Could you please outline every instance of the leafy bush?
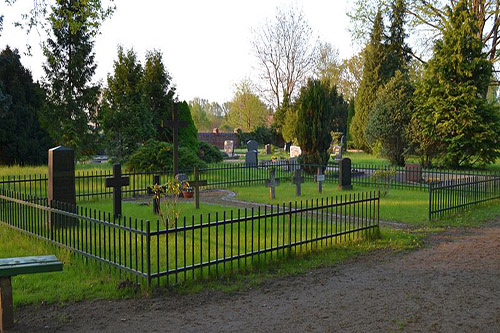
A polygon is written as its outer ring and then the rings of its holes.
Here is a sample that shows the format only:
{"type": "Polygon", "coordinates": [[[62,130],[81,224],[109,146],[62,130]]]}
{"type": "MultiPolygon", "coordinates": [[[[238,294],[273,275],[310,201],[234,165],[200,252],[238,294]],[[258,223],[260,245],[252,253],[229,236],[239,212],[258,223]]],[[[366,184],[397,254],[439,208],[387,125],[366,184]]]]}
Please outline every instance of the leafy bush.
{"type": "Polygon", "coordinates": [[[219,149],[215,146],[205,142],[199,142],[199,155],[200,159],[206,162],[207,163],[211,163],[222,162],[223,160],[223,156],[219,149]]]}
{"type": "MultiPolygon", "coordinates": [[[[168,171],[173,169],[173,147],[170,143],[153,140],[149,140],[146,144],[135,151],[130,157],[127,162],[127,169],[130,170],[142,172],[149,172],[168,171]]],[[[189,148],[185,147],[179,147],[179,169],[181,170],[190,169],[196,166],[199,168],[206,168],[207,164],[198,157],[196,153],[189,148]]]]}

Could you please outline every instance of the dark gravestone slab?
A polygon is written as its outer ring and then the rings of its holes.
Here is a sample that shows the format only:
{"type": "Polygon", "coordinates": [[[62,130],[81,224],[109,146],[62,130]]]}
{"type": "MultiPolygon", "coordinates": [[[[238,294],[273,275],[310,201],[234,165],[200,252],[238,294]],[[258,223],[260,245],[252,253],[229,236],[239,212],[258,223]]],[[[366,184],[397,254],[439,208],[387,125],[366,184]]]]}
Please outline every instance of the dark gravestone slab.
{"type": "MultiPolygon", "coordinates": [[[[75,169],[74,156],[74,150],[63,146],[59,146],[48,150],[48,165],[49,169],[48,180],[48,201],[51,206],[58,209],[68,211],[72,213],[76,211],[75,169]]],[[[56,226],[62,226],[77,223],[77,220],[58,214],[50,214],[49,219],[49,224],[56,226]]]]}
{"type": "Polygon", "coordinates": [[[254,140],[249,140],[247,143],[247,150],[250,151],[257,151],[258,153],[258,142],[254,140]]]}
{"type": "Polygon", "coordinates": [[[256,151],[248,151],[245,156],[245,162],[246,166],[257,166],[258,162],[258,156],[256,151]]]}
{"type": "Polygon", "coordinates": [[[408,182],[420,182],[422,179],[422,169],[419,163],[408,163],[406,164],[405,165],[405,180],[408,182]]]}
{"type": "Polygon", "coordinates": [[[113,187],[113,203],[114,217],[117,218],[122,215],[122,187],[130,185],[130,177],[121,177],[121,165],[117,163],[113,165],[113,178],[106,178],[105,183],[105,187],[113,187]]]}
{"type": "Polygon", "coordinates": [[[352,178],[351,171],[351,160],[348,158],[344,158],[340,161],[339,166],[339,188],[343,190],[352,189],[352,185],[351,178],[352,178]]]}
{"type": "Polygon", "coordinates": [[[290,147],[292,146],[292,142],[288,142],[286,143],[285,143],[284,147],[284,151],[288,153],[290,152],[290,147]]]}

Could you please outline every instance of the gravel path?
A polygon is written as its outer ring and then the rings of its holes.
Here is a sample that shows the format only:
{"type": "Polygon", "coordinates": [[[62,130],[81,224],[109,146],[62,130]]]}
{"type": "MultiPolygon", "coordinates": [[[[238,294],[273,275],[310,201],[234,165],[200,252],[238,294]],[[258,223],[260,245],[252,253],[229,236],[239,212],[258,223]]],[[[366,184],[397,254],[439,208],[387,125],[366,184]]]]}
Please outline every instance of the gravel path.
{"type": "Polygon", "coordinates": [[[226,332],[303,331],[346,331],[350,332],[393,331],[500,332],[500,220],[481,228],[453,229],[429,236],[426,247],[409,253],[375,252],[335,267],[320,268],[298,276],[271,279],[258,288],[236,293],[209,291],[187,295],[172,294],[144,299],[82,302],[65,306],[50,305],[25,307],[17,310],[17,331],[62,331],[73,332],[96,331],[112,332],[173,331],[202,332],[222,331],[226,332]]]}

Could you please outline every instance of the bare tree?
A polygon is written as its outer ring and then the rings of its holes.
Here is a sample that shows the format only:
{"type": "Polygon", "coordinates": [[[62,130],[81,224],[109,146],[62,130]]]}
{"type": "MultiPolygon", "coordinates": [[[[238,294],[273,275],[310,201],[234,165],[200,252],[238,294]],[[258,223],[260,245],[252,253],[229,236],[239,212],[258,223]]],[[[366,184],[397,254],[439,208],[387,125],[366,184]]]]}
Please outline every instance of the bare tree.
{"type": "Polygon", "coordinates": [[[300,88],[306,81],[308,76],[312,75],[316,60],[316,54],[318,47],[318,40],[314,39],[312,30],[308,24],[302,11],[292,7],[277,8],[276,17],[272,20],[267,20],[263,26],[253,30],[254,36],[252,44],[257,59],[260,72],[260,78],[264,84],[262,88],[263,96],[270,105],[275,109],[281,105],[284,94],[291,98],[295,96],[300,88]]]}

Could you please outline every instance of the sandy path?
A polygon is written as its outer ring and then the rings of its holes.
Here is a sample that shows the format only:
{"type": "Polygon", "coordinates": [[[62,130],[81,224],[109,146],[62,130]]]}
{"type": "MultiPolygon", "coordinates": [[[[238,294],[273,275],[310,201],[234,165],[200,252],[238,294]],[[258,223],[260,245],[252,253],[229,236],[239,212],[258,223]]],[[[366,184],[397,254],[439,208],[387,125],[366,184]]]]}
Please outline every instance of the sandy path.
{"type": "Polygon", "coordinates": [[[226,331],[257,332],[264,331],[352,331],[357,332],[380,331],[393,331],[500,332],[500,221],[482,228],[454,230],[429,236],[426,247],[415,252],[395,254],[384,252],[373,253],[339,266],[317,269],[300,276],[273,279],[256,289],[230,294],[217,291],[209,291],[188,295],[172,295],[147,299],[83,302],[62,307],[56,306],[27,307],[18,309],[16,316],[19,322],[15,329],[19,331],[59,330],[71,332],[92,331],[124,332],[145,331],[184,331],[193,332],[226,331]]]}

